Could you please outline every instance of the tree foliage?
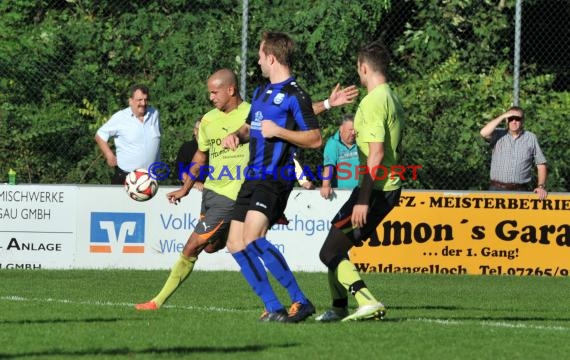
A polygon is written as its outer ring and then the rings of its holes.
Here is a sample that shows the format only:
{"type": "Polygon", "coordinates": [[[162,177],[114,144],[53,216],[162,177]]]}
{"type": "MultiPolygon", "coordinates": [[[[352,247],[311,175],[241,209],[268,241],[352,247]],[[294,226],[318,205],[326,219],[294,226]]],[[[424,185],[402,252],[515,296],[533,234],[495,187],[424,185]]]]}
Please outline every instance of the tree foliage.
{"type": "MultiPolygon", "coordinates": [[[[0,3],[0,174],[6,174],[9,168],[16,168],[20,182],[47,183],[107,183],[110,171],[93,141],[94,131],[116,111],[127,106],[129,84],[140,82],[151,87],[151,103],[160,110],[163,129],[162,159],[173,165],[178,145],[191,136],[193,122],[211,108],[205,86],[206,77],[218,68],[229,67],[239,74],[242,59],[247,64],[247,95],[262,81],[257,62],[257,50],[262,30],[285,31],[294,37],[298,49],[294,68],[296,76],[315,101],[326,98],[335,84],[358,84],[355,64],[358,47],[372,40],[383,40],[393,51],[391,82],[403,99],[408,119],[405,137],[405,163],[423,165],[419,180],[408,183],[407,187],[441,189],[484,189],[487,185],[490,150],[477,133],[486,122],[506,109],[512,101],[513,9],[511,2],[451,0],[441,1],[413,1],[365,0],[357,2],[284,0],[250,1],[246,60],[241,58],[242,7],[239,1],[205,1],[159,0],[139,2],[122,2],[110,0],[14,0],[0,3]]],[[[550,164],[549,187],[568,191],[570,145],[562,132],[569,108],[568,89],[561,86],[560,75],[567,76],[567,69],[559,62],[546,66],[525,62],[521,82],[521,105],[527,110],[527,127],[537,134],[550,164]]],[[[332,134],[342,113],[357,110],[355,104],[326,113],[319,119],[326,136],[332,134]]],[[[319,151],[305,151],[305,162],[314,167],[323,159],[319,151]]],[[[532,7],[539,7],[541,0],[533,0],[532,7]]]]}
{"type": "MultiPolygon", "coordinates": [[[[406,162],[423,165],[419,181],[408,183],[409,187],[440,189],[487,189],[490,155],[489,146],[479,137],[479,131],[487,122],[508,109],[513,103],[513,76],[512,69],[513,47],[513,8],[508,6],[498,6],[496,1],[475,2],[458,0],[446,1],[444,6],[417,0],[414,9],[415,14],[406,25],[403,34],[395,43],[398,77],[401,81],[399,90],[408,109],[409,122],[405,139],[406,162]]],[[[526,128],[536,133],[549,162],[550,174],[549,187],[558,190],[567,190],[570,170],[567,164],[568,143],[564,136],[554,134],[559,130],[568,107],[569,92],[558,93],[553,89],[554,75],[536,71],[529,71],[521,80],[520,105],[526,110],[526,128]],[[549,145],[553,143],[566,144],[562,147],[549,145]]]]}

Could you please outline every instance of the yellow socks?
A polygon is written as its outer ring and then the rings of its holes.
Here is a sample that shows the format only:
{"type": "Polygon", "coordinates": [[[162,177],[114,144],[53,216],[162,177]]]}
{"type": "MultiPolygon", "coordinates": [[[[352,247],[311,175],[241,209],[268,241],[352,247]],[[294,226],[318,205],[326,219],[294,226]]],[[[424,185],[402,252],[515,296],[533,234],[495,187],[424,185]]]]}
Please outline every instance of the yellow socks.
{"type": "Polygon", "coordinates": [[[180,257],[174,265],[171,270],[171,272],[162,289],[159,293],[153,300],[157,305],[159,307],[173,294],[178,287],[188,276],[192,271],[195,263],[198,257],[187,257],[181,254],[180,257]]]}
{"type": "Polygon", "coordinates": [[[357,270],[351,262],[347,260],[342,260],[339,264],[336,270],[336,276],[343,287],[354,295],[359,306],[379,303],[377,301],[365,285],[360,276],[357,270]]]}

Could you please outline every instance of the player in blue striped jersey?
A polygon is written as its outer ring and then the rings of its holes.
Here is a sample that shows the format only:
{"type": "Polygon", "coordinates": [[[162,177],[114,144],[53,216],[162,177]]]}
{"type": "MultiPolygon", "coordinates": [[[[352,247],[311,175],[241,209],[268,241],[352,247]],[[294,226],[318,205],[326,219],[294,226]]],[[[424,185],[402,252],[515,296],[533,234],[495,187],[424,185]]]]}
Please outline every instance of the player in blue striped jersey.
{"type": "Polygon", "coordinates": [[[242,273],[254,291],[262,300],[266,308],[261,317],[260,321],[299,322],[315,313],[315,308],[301,290],[283,255],[265,237],[267,230],[282,214],[295,181],[293,157],[298,148],[317,148],[321,146],[322,140],[319,127],[313,111],[310,97],[296,82],[290,70],[293,47],[293,42],[289,36],[282,33],[270,32],[264,33],[259,49],[259,63],[263,76],[269,79],[269,83],[255,90],[249,115],[246,122],[237,133],[231,135],[224,139],[223,145],[233,150],[241,143],[250,142],[250,156],[248,177],[242,186],[235,204],[233,217],[228,238],[227,248],[239,265],[242,273]],[[266,267],[286,290],[293,301],[288,313],[277,297],[269,282],[266,267]]]}

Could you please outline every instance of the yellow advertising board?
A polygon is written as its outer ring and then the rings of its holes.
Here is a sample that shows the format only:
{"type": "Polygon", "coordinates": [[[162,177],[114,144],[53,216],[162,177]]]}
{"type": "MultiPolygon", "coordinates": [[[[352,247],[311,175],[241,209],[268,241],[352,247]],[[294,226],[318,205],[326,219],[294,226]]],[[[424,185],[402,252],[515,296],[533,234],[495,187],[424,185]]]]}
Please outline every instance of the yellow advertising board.
{"type": "Polygon", "coordinates": [[[377,228],[377,233],[358,247],[354,247],[350,253],[351,260],[360,272],[458,274],[542,276],[570,276],[570,194],[550,194],[546,200],[538,200],[535,194],[488,192],[471,193],[467,192],[439,192],[403,191],[399,206],[392,211],[377,228]]]}

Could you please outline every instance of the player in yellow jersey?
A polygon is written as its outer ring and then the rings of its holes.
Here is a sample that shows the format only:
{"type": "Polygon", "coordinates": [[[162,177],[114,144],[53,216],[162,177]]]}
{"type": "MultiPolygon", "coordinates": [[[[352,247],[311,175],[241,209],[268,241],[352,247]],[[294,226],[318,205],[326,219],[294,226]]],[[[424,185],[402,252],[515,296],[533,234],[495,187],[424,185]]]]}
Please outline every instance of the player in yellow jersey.
{"type": "MultiPolygon", "coordinates": [[[[134,305],[137,310],[158,310],[191,273],[200,253],[204,250],[209,253],[215,252],[225,247],[231,217],[236,197],[245,177],[243,173],[249,159],[249,147],[245,145],[239,146],[235,152],[221,147],[221,139],[236,131],[244,124],[250,109],[250,104],[242,100],[239,94],[236,76],[230,69],[220,69],[210,76],[207,83],[210,100],[215,108],[204,115],[199,126],[198,148],[192,160],[193,165],[189,169],[189,176],[185,176],[182,188],[167,194],[169,201],[175,203],[188,194],[201,172],[207,171],[209,175],[205,180],[200,213],[200,219],[185,245],[162,289],[154,298],[147,302],[134,305]]],[[[341,89],[337,85],[327,100],[313,104],[313,111],[318,114],[334,106],[339,106],[352,102],[359,92],[354,86],[341,89]]]]}
{"type": "Polygon", "coordinates": [[[348,258],[348,251],[355,245],[359,245],[373,233],[382,221],[399,201],[401,186],[400,178],[397,174],[381,175],[376,171],[380,168],[390,169],[399,162],[398,156],[401,140],[401,134],[404,123],[404,113],[399,99],[392,91],[387,81],[386,72],[389,60],[388,50],[376,41],[359,50],[357,65],[361,83],[366,88],[368,93],[359,104],[354,121],[360,166],[368,170],[360,175],[359,186],[354,189],[349,198],[333,219],[333,224],[320,252],[320,259],[328,267],[329,285],[332,298],[332,308],[316,318],[317,321],[327,322],[334,321],[360,320],[372,318],[384,318],[385,306],[373,296],[348,258]],[[354,296],[359,306],[355,313],[348,315],[348,291],[354,296]]]}
{"type": "Polygon", "coordinates": [[[242,146],[235,152],[230,152],[221,147],[221,139],[238,129],[244,122],[251,106],[240,98],[235,74],[230,69],[221,69],[209,77],[207,84],[210,100],[215,108],[203,116],[199,129],[198,149],[192,160],[189,176],[185,177],[183,187],[167,194],[169,201],[175,203],[188,194],[201,172],[207,171],[209,175],[206,179],[202,196],[200,219],[189,238],[162,289],[152,300],[135,306],[137,310],[157,310],[174,292],[183,281],[189,276],[201,251],[214,252],[224,247],[231,218],[234,203],[239,189],[243,181],[238,174],[247,164],[249,153],[247,146],[242,146]],[[209,166],[205,166],[207,158],[209,166]]]}

